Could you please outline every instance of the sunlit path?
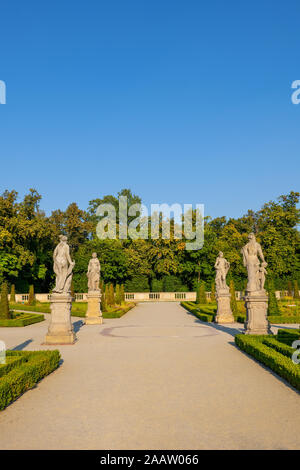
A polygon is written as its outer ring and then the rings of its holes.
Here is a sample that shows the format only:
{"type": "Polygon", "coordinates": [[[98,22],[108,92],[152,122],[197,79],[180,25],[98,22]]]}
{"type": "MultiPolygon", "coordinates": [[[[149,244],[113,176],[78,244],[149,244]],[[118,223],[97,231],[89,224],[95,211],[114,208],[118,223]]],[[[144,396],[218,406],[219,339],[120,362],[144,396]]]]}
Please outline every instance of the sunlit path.
{"type": "MultiPolygon", "coordinates": [[[[41,382],[37,387],[24,395],[0,414],[0,448],[29,449],[165,449],[254,448],[259,449],[300,448],[299,395],[285,383],[253,360],[235,348],[232,335],[240,328],[240,324],[223,327],[201,323],[177,303],[142,303],[119,319],[107,320],[100,326],[80,326],[80,319],[75,319],[78,341],[74,346],[59,347],[64,361],[60,368],[41,382]]],[[[23,328],[0,329],[0,335],[10,348],[40,349],[47,326],[45,322],[23,328]]]]}

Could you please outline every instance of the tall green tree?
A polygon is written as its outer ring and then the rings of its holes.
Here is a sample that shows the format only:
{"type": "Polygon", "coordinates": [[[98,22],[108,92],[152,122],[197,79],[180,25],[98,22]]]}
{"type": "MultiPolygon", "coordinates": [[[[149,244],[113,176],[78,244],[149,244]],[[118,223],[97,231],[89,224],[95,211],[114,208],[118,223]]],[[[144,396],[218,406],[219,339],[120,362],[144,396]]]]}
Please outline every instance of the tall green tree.
{"type": "Polygon", "coordinates": [[[234,316],[238,314],[238,310],[236,298],[236,294],[234,280],[232,279],[231,278],[229,287],[230,289],[230,304],[231,310],[234,316]]]}
{"type": "Polygon", "coordinates": [[[279,307],[275,292],[274,282],[272,278],[270,278],[267,283],[268,297],[268,308],[267,315],[271,315],[276,316],[281,314],[279,307]]]}
{"type": "Polygon", "coordinates": [[[6,282],[4,282],[1,287],[1,291],[0,308],[0,318],[3,319],[10,319],[9,303],[8,298],[8,288],[6,282]]]}

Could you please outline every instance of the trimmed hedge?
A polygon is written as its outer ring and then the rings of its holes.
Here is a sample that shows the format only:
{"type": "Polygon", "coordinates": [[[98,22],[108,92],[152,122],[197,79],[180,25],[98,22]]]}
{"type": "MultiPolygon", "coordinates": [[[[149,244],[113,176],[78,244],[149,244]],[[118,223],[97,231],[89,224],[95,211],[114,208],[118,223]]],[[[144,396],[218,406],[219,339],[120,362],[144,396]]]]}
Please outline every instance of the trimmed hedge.
{"type": "MultiPolygon", "coordinates": [[[[48,349],[44,351],[7,351],[7,360],[15,358],[21,360],[18,364],[14,363],[14,366],[3,375],[1,376],[0,383],[0,410],[2,410],[26,391],[32,388],[44,377],[52,372],[59,366],[60,354],[58,350],[49,351],[48,349]]],[[[8,361],[8,363],[4,365],[12,364],[13,361],[8,361]]]]}
{"type": "Polygon", "coordinates": [[[235,336],[235,342],[238,347],[271,369],[280,376],[286,380],[297,389],[300,390],[300,368],[298,364],[294,364],[291,358],[275,349],[276,346],[280,350],[280,346],[273,341],[270,348],[270,336],[247,335],[239,334],[235,336]]]}
{"type": "Polygon", "coordinates": [[[102,314],[104,319],[105,318],[119,318],[121,317],[130,310],[137,305],[134,303],[127,303],[127,304],[116,309],[111,311],[103,312],[102,314]]]}
{"type": "Polygon", "coordinates": [[[40,322],[45,320],[44,315],[40,314],[25,313],[17,312],[13,312],[12,314],[12,318],[10,319],[0,319],[0,327],[22,327],[30,325],[35,323],[40,322]]]}
{"type": "Polygon", "coordinates": [[[205,322],[213,322],[216,314],[216,306],[207,304],[199,306],[193,302],[180,302],[181,306],[183,307],[191,313],[195,315],[196,317],[205,322]]]}
{"type": "Polygon", "coordinates": [[[285,316],[281,315],[279,316],[268,316],[267,319],[268,319],[270,323],[277,324],[291,324],[300,323],[300,317],[298,316],[285,316]]]}
{"type": "Polygon", "coordinates": [[[295,330],[279,329],[277,333],[277,337],[278,341],[287,345],[291,346],[293,342],[293,341],[298,340],[300,339],[300,330],[295,330]]]}

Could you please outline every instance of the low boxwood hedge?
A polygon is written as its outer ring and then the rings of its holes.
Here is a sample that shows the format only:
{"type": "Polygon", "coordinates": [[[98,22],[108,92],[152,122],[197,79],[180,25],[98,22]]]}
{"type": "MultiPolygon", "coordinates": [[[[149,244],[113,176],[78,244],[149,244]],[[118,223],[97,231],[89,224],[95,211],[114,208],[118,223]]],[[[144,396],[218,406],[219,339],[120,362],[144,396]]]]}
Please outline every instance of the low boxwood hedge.
{"type": "Polygon", "coordinates": [[[277,338],[280,342],[290,346],[292,345],[293,341],[298,340],[300,339],[300,330],[299,330],[279,329],[277,333],[277,338]]]}
{"type": "Polygon", "coordinates": [[[12,312],[12,318],[8,319],[0,319],[0,327],[22,327],[30,325],[39,322],[44,321],[44,318],[45,319],[43,314],[24,313],[18,312],[12,312]]]}
{"type": "Polygon", "coordinates": [[[198,305],[193,302],[184,302],[184,301],[180,303],[182,307],[183,307],[187,310],[193,314],[202,321],[207,322],[213,322],[216,314],[216,306],[207,304],[202,305],[198,305]]]}
{"type": "Polygon", "coordinates": [[[288,351],[283,349],[280,350],[280,344],[277,340],[277,344],[275,344],[276,339],[272,342],[272,336],[246,335],[239,334],[235,336],[235,342],[238,347],[271,369],[280,376],[286,380],[297,389],[300,390],[300,365],[293,363],[291,356],[288,356],[288,351]]]}
{"type": "Polygon", "coordinates": [[[6,373],[0,376],[0,410],[2,410],[26,391],[31,388],[44,377],[52,372],[59,366],[60,354],[58,350],[49,351],[49,350],[43,351],[6,351],[7,363],[3,365],[6,369],[6,373]]]}
{"type": "Polygon", "coordinates": [[[285,316],[282,315],[278,316],[269,316],[267,317],[270,323],[277,324],[296,324],[300,323],[300,317],[298,316],[285,316]]]}

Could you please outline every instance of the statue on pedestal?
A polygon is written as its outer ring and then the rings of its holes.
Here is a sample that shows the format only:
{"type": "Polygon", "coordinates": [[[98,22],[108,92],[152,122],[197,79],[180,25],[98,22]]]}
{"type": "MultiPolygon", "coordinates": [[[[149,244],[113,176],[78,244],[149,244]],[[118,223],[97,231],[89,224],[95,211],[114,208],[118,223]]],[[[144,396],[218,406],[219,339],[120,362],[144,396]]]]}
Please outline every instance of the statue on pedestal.
{"type": "Polygon", "coordinates": [[[72,272],[75,262],[71,260],[69,247],[67,243],[67,237],[61,234],[59,243],[56,247],[53,254],[54,266],[54,271],[56,275],[56,285],[50,298],[51,318],[45,340],[45,344],[57,345],[58,344],[74,344],[76,338],[71,319],[72,297],[70,294],[71,283],[72,279],[72,272]]]}
{"type": "Polygon", "coordinates": [[[72,278],[72,273],[75,262],[71,260],[70,253],[69,245],[67,243],[67,237],[63,235],[60,235],[60,242],[56,247],[53,254],[54,266],[54,271],[56,275],[56,284],[53,293],[70,293],[70,290],[72,278]]]}
{"type": "Polygon", "coordinates": [[[234,318],[231,310],[230,301],[230,297],[229,288],[226,283],[226,278],[230,265],[230,264],[224,257],[223,253],[219,252],[218,256],[215,263],[216,275],[215,281],[216,285],[217,315],[216,313],[215,322],[221,324],[230,323],[234,323],[234,318]]]}
{"type": "Polygon", "coordinates": [[[256,240],[254,233],[250,233],[248,237],[249,240],[247,244],[242,248],[241,252],[243,256],[243,265],[247,268],[248,276],[247,292],[262,291],[264,290],[265,276],[268,273],[265,269],[267,265],[262,251],[261,246],[256,240]],[[259,263],[261,259],[262,264],[259,263]]]}
{"type": "Polygon", "coordinates": [[[216,289],[217,291],[224,290],[229,290],[229,288],[226,283],[226,278],[230,265],[230,264],[224,257],[223,253],[219,252],[218,256],[215,263],[216,275],[215,281],[216,285],[216,289]]]}
{"type": "Polygon", "coordinates": [[[248,281],[246,290],[245,301],[246,311],[245,334],[267,335],[272,333],[267,316],[268,304],[268,296],[264,288],[267,264],[264,257],[261,246],[256,240],[254,233],[250,233],[248,237],[249,241],[242,249],[241,252],[243,256],[243,265],[247,268],[248,276],[248,281]]]}
{"type": "Polygon", "coordinates": [[[98,291],[100,290],[99,286],[100,276],[100,271],[101,269],[99,260],[97,257],[97,253],[92,253],[92,257],[90,261],[89,262],[87,274],[88,280],[88,291],[98,291]]]}

